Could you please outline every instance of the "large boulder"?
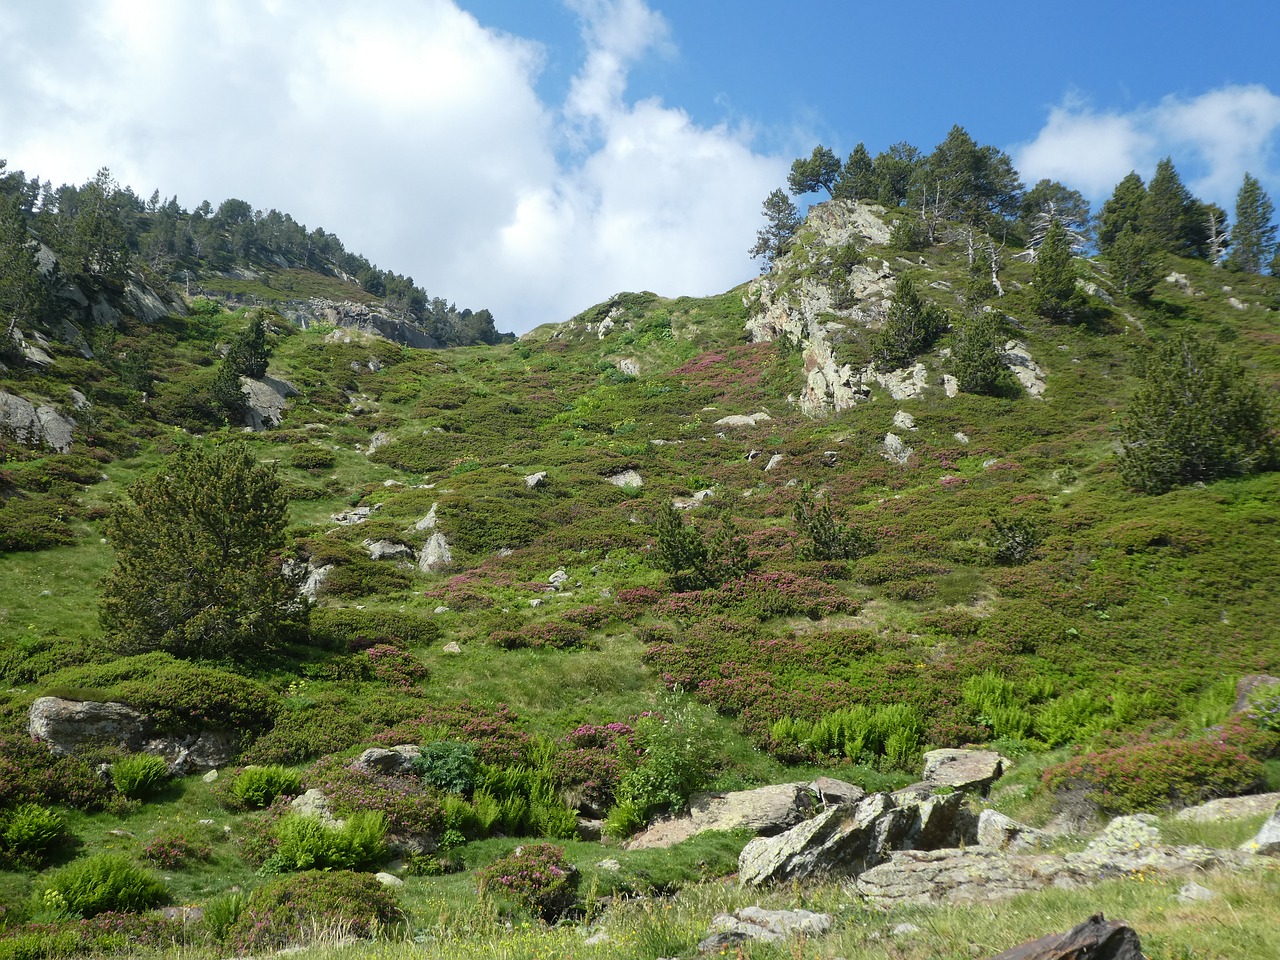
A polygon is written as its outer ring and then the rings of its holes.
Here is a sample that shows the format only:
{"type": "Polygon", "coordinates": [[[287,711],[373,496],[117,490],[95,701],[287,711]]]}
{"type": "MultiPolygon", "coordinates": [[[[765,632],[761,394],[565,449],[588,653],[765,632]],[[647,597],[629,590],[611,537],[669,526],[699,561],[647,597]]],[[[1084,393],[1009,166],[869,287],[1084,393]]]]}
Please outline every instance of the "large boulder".
{"type": "Polygon", "coordinates": [[[1280,804],[1280,793],[1279,792],[1220,798],[1181,810],[1176,815],[1177,820],[1196,822],[1211,822],[1246,818],[1254,816],[1272,814],[1280,804]]]}
{"type": "Polygon", "coordinates": [[[33,738],[45,743],[56,753],[73,754],[104,745],[114,746],[131,753],[148,753],[163,757],[172,773],[181,775],[223,767],[239,750],[239,736],[235,731],[203,730],[172,732],[158,730],[151,718],[124,704],[109,702],[76,701],[44,696],[35,701],[29,711],[28,732],[33,738]]]}
{"type": "Polygon", "coordinates": [[[1280,678],[1265,674],[1245,675],[1237,681],[1236,690],[1236,698],[1231,711],[1237,713],[1244,711],[1248,707],[1250,698],[1256,691],[1275,688],[1276,692],[1280,692],[1280,678]]]}
{"type": "Polygon", "coordinates": [[[246,425],[258,432],[273,426],[278,426],[282,420],[288,398],[299,394],[297,388],[289,382],[281,379],[264,376],[259,379],[242,377],[240,381],[241,391],[245,398],[245,415],[246,425]]]}
{"type": "Polygon", "coordinates": [[[886,861],[893,850],[953,847],[972,838],[972,818],[964,808],[961,793],[922,798],[917,795],[877,793],[855,804],[834,807],[774,837],[754,839],[744,848],[739,857],[739,880],[747,885],[821,877],[835,879],[855,876],[874,865],[886,861]]]}
{"type": "Polygon", "coordinates": [[[1002,952],[991,960],[1143,960],[1139,937],[1133,929],[1119,922],[1107,921],[1100,912],[1076,927],[1062,934],[1053,934],[1002,952]]]}
{"type": "Polygon", "coordinates": [[[761,835],[775,835],[801,822],[815,806],[815,798],[806,784],[790,783],[737,792],[695,795],[691,800],[689,813],[685,816],[656,823],[628,842],[627,849],[666,848],[705,831],[747,829],[761,835]]]}
{"type": "Polygon", "coordinates": [[[939,749],[925,753],[922,781],[935,786],[948,786],[960,790],[976,790],[984,792],[997,779],[1002,775],[1004,759],[995,751],[957,749],[939,749]]]}
{"type": "Polygon", "coordinates": [[[47,404],[36,406],[23,397],[0,391],[0,434],[8,434],[19,442],[31,447],[46,446],[58,452],[66,453],[71,448],[75,421],[61,414],[53,407],[47,404]]]}

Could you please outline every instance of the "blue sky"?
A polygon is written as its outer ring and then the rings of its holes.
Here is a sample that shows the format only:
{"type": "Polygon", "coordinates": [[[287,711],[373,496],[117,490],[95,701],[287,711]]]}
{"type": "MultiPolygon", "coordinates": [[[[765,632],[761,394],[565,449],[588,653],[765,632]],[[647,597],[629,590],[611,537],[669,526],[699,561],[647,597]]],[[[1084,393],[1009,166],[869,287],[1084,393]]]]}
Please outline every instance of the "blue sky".
{"type": "Polygon", "coordinates": [[[1274,48],[1280,36],[1280,7],[1262,3],[888,3],[701,0],[391,0],[286,2],[282,0],[49,0],[0,8],[0,158],[55,183],[85,181],[102,165],[144,196],[156,189],[189,207],[234,196],[337,233],[349,246],[459,305],[492,308],[503,330],[562,320],[619,290],[650,289],[665,295],[718,293],[755,274],[748,256],[765,194],[784,183],[789,162],[822,141],[843,156],[861,139],[874,152],[902,139],[928,151],[958,122],[978,140],[1009,151],[1027,182],[1055,176],[1099,203],[1130,168],[1146,175],[1168,154],[1197,195],[1231,209],[1243,170],[1251,170],[1280,201],[1280,69],[1274,48]]]}

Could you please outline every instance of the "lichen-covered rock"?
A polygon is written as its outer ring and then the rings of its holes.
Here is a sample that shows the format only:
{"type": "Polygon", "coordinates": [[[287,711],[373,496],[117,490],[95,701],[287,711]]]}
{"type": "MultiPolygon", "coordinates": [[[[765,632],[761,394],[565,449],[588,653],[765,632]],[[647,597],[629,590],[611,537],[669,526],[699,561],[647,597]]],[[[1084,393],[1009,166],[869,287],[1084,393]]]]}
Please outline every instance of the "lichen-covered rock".
{"type": "Polygon", "coordinates": [[[419,556],[418,566],[419,570],[425,573],[437,572],[449,566],[453,560],[451,549],[443,533],[435,532],[426,542],[423,546],[419,556]]]}
{"type": "Polygon", "coordinates": [[[114,746],[131,753],[148,753],[165,758],[171,773],[182,775],[218,768],[230,761],[239,750],[239,735],[234,731],[215,730],[159,731],[151,718],[125,704],[110,702],[76,701],[42,696],[31,705],[28,718],[28,733],[34,738],[45,743],[56,753],[73,754],[105,744],[114,746]]]}
{"type": "Polygon", "coordinates": [[[0,391],[0,433],[8,434],[21,443],[34,447],[43,445],[61,453],[67,452],[72,444],[75,421],[62,415],[52,406],[43,404],[38,407],[23,397],[0,391]]]}
{"type": "Polygon", "coordinates": [[[708,930],[708,936],[698,944],[698,952],[702,954],[717,953],[749,941],[779,943],[802,936],[807,939],[825,934],[830,930],[834,919],[829,915],[803,910],[769,910],[749,905],[732,913],[720,914],[713,918],[708,930]]]}
{"type": "Polygon", "coordinates": [[[289,397],[297,395],[299,391],[294,385],[284,380],[265,376],[258,379],[240,378],[241,391],[245,398],[245,424],[257,432],[280,424],[289,397]]]}
{"type": "Polygon", "coordinates": [[[409,546],[399,542],[384,540],[364,540],[362,544],[372,560],[406,560],[414,558],[414,550],[409,546]]]}
{"type": "Polygon", "coordinates": [[[1243,818],[1273,813],[1280,804],[1280,793],[1273,792],[1235,797],[1220,798],[1181,810],[1176,815],[1175,819],[1193,822],[1210,822],[1243,818]]]}
{"type": "Polygon", "coordinates": [[[1256,836],[1251,840],[1242,845],[1240,849],[1265,856],[1280,856],[1280,809],[1278,807],[1264,823],[1256,836]]]}
{"type": "Polygon", "coordinates": [[[1041,846],[1048,840],[1048,836],[1043,832],[1024,825],[994,810],[986,809],[981,812],[978,819],[977,834],[977,842],[981,846],[997,850],[1017,851],[1041,846]]]}
{"type": "Polygon", "coordinates": [[[834,879],[856,876],[871,866],[885,861],[893,850],[934,849],[956,845],[972,836],[971,823],[960,794],[922,798],[915,795],[877,793],[855,804],[832,808],[774,837],[754,839],[744,848],[739,857],[739,879],[747,885],[821,877],[834,879]]]}
{"type": "Polygon", "coordinates": [[[690,802],[690,810],[686,815],[656,823],[632,839],[627,845],[627,849],[666,848],[702,832],[748,829],[765,836],[774,835],[802,821],[815,805],[815,798],[806,784],[790,783],[728,793],[695,795],[690,802]]]}
{"type": "Polygon", "coordinates": [[[925,752],[922,781],[938,786],[948,786],[963,790],[985,790],[1002,775],[1004,760],[998,753],[991,751],[948,748],[925,752]]]}

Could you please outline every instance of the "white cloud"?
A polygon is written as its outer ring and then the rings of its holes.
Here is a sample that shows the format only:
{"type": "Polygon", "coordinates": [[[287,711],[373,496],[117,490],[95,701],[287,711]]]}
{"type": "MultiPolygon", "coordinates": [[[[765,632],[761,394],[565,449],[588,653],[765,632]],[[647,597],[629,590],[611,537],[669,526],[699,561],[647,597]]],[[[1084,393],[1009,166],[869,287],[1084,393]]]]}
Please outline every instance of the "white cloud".
{"type": "Polygon", "coordinates": [[[1280,97],[1262,85],[1238,86],[1224,86],[1192,98],[1166,97],[1154,106],[1143,106],[1127,113],[1096,110],[1074,94],[1050,110],[1048,120],[1035,139],[1012,149],[1014,161],[1028,184],[1045,177],[1059,180],[1097,200],[1105,200],[1119,180],[1133,169],[1148,179],[1160,159],[1170,155],[1184,181],[1195,194],[1231,209],[1244,172],[1249,171],[1273,188],[1280,173],[1272,166],[1280,125],[1280,97]]]}
{"type": "Polygon", "coordinates": [[[667,22],[640,0],[567,0],[580,20],[587,51],[564,105],[540,102],[535,87],[546,53],[538,44],[489,29],[449,0],[372,0],[356,8],[341,0],[294,3],[229,0],[184,5],[163,0],[114,0],[99,5],[50,0],[0,9],[0,89],[0,152],[12,166],[58,182],[84,182],[102,164],[145,197],[155,187],[189,207],[233,196],[287,212],[310,227],[322,226],[383,267],[411,275],[433,295],[494,311],[499,327],[521,329],[567,317],[618,290],[648,288],[664,294],[715,293],[747,278],[754,271],[745,253],[759,223],[759,201],[784,178],[789,160],[753,151],[750,129],[697,125],[683,112],[655,101],[627,102],[628,71],[641,57],[673,53],[667,22]]]}

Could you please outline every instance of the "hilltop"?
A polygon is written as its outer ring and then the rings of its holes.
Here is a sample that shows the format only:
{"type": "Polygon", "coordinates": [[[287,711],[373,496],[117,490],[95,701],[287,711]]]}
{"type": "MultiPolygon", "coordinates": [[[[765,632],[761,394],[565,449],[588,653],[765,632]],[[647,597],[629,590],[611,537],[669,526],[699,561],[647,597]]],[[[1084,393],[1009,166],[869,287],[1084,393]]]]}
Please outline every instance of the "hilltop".
{"type": "MultiPolygon", "coordinates": [[[[1265,815],[1191,834],[1172,812],[1217,796],[1280,790],[1277,739],[1265,677],[1280,673],[1276,635],[1280,478],[1269,455],[1275,423],[1218,422],[1244,452],[1204,477],[1140,458],[1160,444],[1132,433],[1170,345],[1193,343],[1214,359],[1216,397],[1274,400],[1280,385],[1280,279],[1225,264],[1181,233],[1164,248],[1134,219],[1115,233],[1147,244],[1124,272],[1116,249],[1072,248],[1060,190],[1043,207],[976,191],[894,193],[897,153],[832,167],[819,152],[794,168],[792,191],[828,190],[804,217],[773,203],[762,275],[717,297],[673,298],[631,291],[510,341],[469,310],[445,313],[485,328],[462,347],[390,291],[397,276],[261,247],[249,260],[150,271],[131,257],[118,274],[67,274],[68,251],[44,245],[63,267],[62,314],[34,311],[3,360],[6,410],[26,402],[37,428],[3,437],[0,647],[0,753],[11,779],[0,790],[0,824],[37,800],[75,841],[2,846],[0,952],[32,923],[67,922],[65,873],[105,850],[165,871],[160,898],[203,909],[205,922],[183,942],[257,950],[289,940],[286,904],[301,896],[317,929],[339,914],[355,934],[373,914],[443,955],[688,956],[715,912],[750,904],[817,907],[838,916],[836,939],[797,946],[798,956],[871,955],[888,925],[829,878],[764,891],[725,886],[750,833],[714,830],[667,850],[623,849],[622,840],[686,806],[692,794],[836,777],[876,796],[913,784],[931,749],[981,747],[1003,756],[1003,778],[961,799],[1052,832],[1058,853],[1117,813],[1157,812],[1167,838],[1231,848],[1255,834],[1265,815]],[[200,495],[203,457],[244,450],[287,505],[261,568],[303,587],[313,606],[274,632],[236,622],[219,635],[251,638],[236,649],[197,653],[98,606],[129,543],[118,523],[157,489],[134,483],[178,476],[200,495]],[[31,706],[42,696],[72,703],[123,703],[152,719],[170,769],[136,777],[138,745],[95,744],[59,760],[25,736],[31,706]],[[544,878],[574,865],[578,894],[551,882],[520,890],[498,864],[521,844],[543,856],[544,878]],[[340,843],[289,803],[309,789],[350,826],[340,843]],[[191,760],[194,736],[234,733],[217,761],[191,760]],[[594,944],[572,928],[503,927],[562,916],[606,931],[594,944]],[[368,876],[388,866],[404,883],[394,904],[368,876]],[[1238,711],[1238,681],[1264,677],[1250,709],[1238,711]],[[113,763],[114,787],[93,771],[113,763]]],[[[1134,881],[1015,905],[998,925],[956,908],[894,908],[936,936],[892,941],[902,957],[991,952],[1084,919],[1093,900],[1124,911],[1170,957],[1209,950],[1195,910],[1162,916],[1174,879],[1157,872],[1158,890],[1137,895],[1134,881]]],[[[1212,876],[1243,918],[1233,949],[1266,950],[1275,873],[1253,865],[1212,876]]],[[[133,918],[132,936],[161,943],[178,928],[133,918]]],[[[156,554],[181,548],[181,526],[150,541],[156,554]]]]}

